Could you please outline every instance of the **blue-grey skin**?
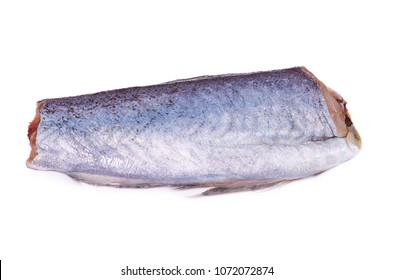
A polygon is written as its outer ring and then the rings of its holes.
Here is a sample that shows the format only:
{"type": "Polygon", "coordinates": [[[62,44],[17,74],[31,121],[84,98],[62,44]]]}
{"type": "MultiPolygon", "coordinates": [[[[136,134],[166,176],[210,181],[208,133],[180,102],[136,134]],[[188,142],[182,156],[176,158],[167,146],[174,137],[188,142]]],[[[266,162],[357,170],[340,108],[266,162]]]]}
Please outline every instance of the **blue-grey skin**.
{"type": "Polygon", "coordinates": [[[360,149],[360,139],[346,111],[342,113],[345,120],[344,131],[337,128],[340,124],[334,120],[319,81],[303,67],[275,71],[204,77],[182,80],[151,86],[128,88],[72,97],[44,100],[39,102],[39,123],[36,133],[35,153],[27,162],[28,167],[44,170],[53,170],[65,173],[77,179],[94,184],[133,187],[170,185],[179,186],[209,186],[215,188],[207,194],[258,188],[313,175],[334,167],[354,157],[360,149]]]}

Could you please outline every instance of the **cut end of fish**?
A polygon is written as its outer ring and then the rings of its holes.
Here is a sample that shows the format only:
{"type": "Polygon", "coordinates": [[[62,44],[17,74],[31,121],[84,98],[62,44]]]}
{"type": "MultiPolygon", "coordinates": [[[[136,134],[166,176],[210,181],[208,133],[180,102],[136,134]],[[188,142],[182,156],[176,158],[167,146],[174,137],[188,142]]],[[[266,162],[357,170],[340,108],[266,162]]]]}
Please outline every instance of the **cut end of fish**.
{"type": "Polygon", "coordinates": [[[356,152],[360,150],[362,145],[361,138],[358,132],[354,126],[352,125],[348,127],[348,134],[346,138],[349,148],[354,152],[356,152]]]}
{"type": "Polygon", "coordinates": [[[41,119],[40,115],[40,111],[42,107],[44,104],[44,102],[39,102],[37,105],[36,113],[34,118],[30,123],[28,129],[28,135],[27,135],[30,142],[30,144],[31,150],[30,155],[26,162],[28,166],[31,164],[34,159],[38,154],[36,145],[37,131],[41,119]]]}
{"type": "Polygon", "coordinates": [[[311,72],[304,67],[302,69],[309,77],[315,81],[321,90],[325,99],[330,115],[335,123],[336,131],[339,137],[347,137],[350,133],[354,135],[354,139],[358,142],[356,145],[360,150],[361,144],[361,139],[352,122],[351,117],[346,107],[347,102],[343,98],[342,96],[332,89],[328,87],[311,73],[311,72]]]}

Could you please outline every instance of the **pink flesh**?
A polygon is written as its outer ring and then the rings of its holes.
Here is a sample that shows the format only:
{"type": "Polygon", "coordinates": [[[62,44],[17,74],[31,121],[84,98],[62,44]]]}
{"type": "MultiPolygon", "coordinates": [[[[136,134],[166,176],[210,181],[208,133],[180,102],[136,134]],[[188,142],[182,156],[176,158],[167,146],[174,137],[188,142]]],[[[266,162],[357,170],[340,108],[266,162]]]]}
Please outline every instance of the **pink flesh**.
{"type": "Polygon", "coordinates": [[[27,162],[31,163],[38,154],[36,145],[37,129],[40,122],[41,117],[40,116],[40,110],[44,104],[44,102],[40,102],[37,106],[36,113],[34,118],[30,123],[28,129],[28,137],[30,141],[30,145],[31,149],[30,155],[27,161],[27,162]]]}
{"type": "Polygon", "coordinates": [[[321,90],[327,104],[328,109],[336,127],[336,130],[339,137],[345,137],[348,133],[348,127],[352,124],[350,115],[346,107],[347,102],[335,91],[326,86],[326,85],[317,78],[308,70],[303,66],[302,69],[309,77],[315,81],[321,90]]]}

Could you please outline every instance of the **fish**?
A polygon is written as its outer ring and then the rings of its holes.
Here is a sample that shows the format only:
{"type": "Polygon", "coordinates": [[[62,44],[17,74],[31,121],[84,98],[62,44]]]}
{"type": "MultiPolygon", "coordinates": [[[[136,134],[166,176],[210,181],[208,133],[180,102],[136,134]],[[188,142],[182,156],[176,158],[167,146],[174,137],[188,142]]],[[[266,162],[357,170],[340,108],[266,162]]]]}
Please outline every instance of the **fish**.
{"type": "Polygon", "coordinates": [[[208,188],[201,194],[210,195],[264,189],[318,174],[337,166],[355,157],[361,149],[361,138],[354,125],[346,107],[347,103],[337,92],[328,87],[303,66],[285,69],[247,73],[206,76],[184,79],[153,85],[132,87],[70,97],[46,99],[37,102],[36,113],[28,128],[28,136],[32,152],[26,162],[28,168],[61,172],[77,180],[90,184],[104,186],[143,188],[170,186],[177,189],[208,188]]]}

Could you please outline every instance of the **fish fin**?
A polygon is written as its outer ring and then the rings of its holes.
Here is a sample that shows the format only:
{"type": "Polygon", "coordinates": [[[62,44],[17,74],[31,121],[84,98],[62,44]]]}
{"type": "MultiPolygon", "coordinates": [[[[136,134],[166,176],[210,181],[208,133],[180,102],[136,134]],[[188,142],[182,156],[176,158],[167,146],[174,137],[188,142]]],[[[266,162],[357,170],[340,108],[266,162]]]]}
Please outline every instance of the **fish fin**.
{"type": "Polygon", "coordinates": [[[292,180],[264,179],[262,180],[247,180],[235,182],[226,186],[213,187],[200,194],[206,196],[214,195],[230,193],[246,191],[251,191],[265,189],[269,189],[277,186],[282,184],[290,182],[292,180]]]}
{"type": "Polygon", "coordinates": [[[75,180],[90,184],[100,186],[108,186],[122,188],[147,188],[163,186],[163,184],[158,184],[148,180],[142,179],[134,179],[122,177],[102,175],[88,173],[80,172],[71,172],[66,174],[75,180]]]}
{"type": "Polygon", "coordinates": [[[190,78],[178,79],[158,84],[159,85],[173,85],[179,83],[190,82],[195,81],[199,81],[211,79],[216,79],[229,78],[233,76],[240,76],[244,75],[244,76],[252,74],[253,73],[246,73],[242,74],[236,73],[238,74],[229,73],[231,74],[212,75],[204,75],[190,78]]]}
{"type": "Polygon", "coordinates": [[[205,183],[189,184],[170,185],[176,190],[189,190],[199,188],[213,188],[224,187],[228,185],[228,182],[209,182],[205,183]]]}
{"type": "Polygon", "coordinates": [[[208,188],[209,186],[205,184],[184,184],[178,185],[172,184],[171,187],[172,187],[176,190],[188,190],[196,188],[208,188]]]}
{"type": "Polygon", "coordinates": [[[102,175],[80,172],[72,172],[66,174],[75,180],[90,184],[102,186],[108,186],[122,188],[149,188],[166,186],[167,187],[173,187],[178,190],[187,190],[197,188],[210,188],[200,194],[203,195],[213,195],[237,192],[272,188],[282,184],[293,180],[271,179],[256,179],[236,180],[232,180],[213,182],[177,184],[165,184],[144,179],[134,179],[122,177],[102,175]]]}

